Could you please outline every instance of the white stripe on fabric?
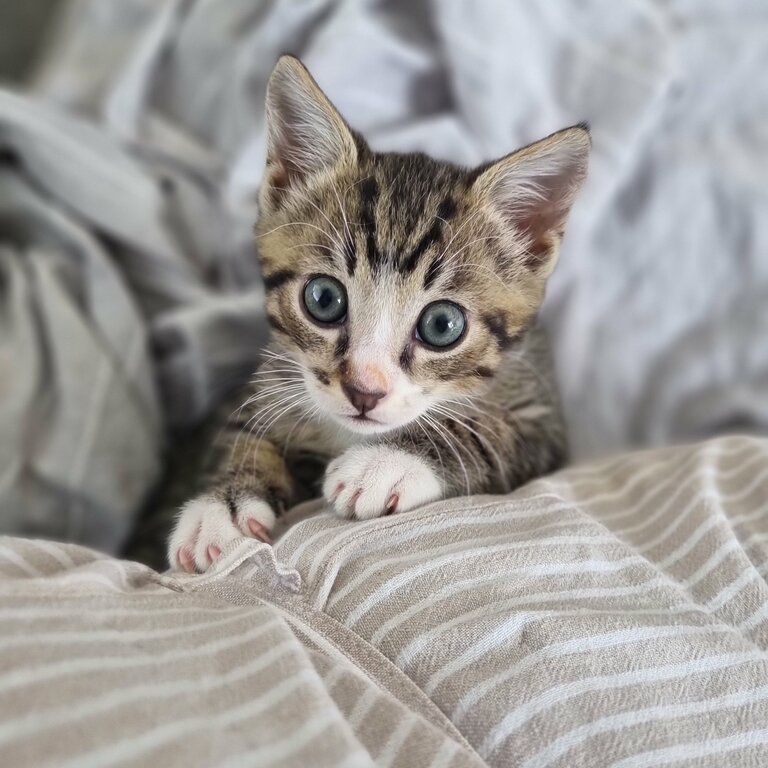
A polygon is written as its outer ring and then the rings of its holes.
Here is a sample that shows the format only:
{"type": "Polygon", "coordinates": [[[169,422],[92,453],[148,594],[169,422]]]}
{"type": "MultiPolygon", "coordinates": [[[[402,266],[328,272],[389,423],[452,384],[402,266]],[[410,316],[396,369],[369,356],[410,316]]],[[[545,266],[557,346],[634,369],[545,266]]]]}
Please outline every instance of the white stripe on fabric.
{"type": "Polygon", "coordinates": [[[623,712],[587,723],[564,734],[551,743],[544,749],[528,758],[520,768],[545,768],[576,747],[582,746],[584,742],[604,733],[633,727],[659,720],[667,721],[751,704],[768,699],[768,686],[762,686],[755,689],[730,693],[703,700],[688,702],[676,702],[623,712]]]}
{"type": "Polygon", "coordinates": [[[339,764],[338,768],[376,768],[375,764],[372,760],[367,750],[361,745],[359,749],[349,754],[348,757],[339,764]]]}
{"type": "MultiPolygon", "coordinates": [[[[550,501],[565,502],[560,509],[572,509],[575,501],[565,499],[560,495],[549,492],[530,496],[510,497],[483,505],[473,505],[450,511],[450,519],[431,524],[422,524],[413,531],[408,531],[395,542],[400,543],[416,536],[443,530],[448,527],[486,521],[491,509],[508,507],[512,503],[526,505],[538,501],[550,501]],[[462,519],[458,516],[469,512],[471,517],[462,519]],[[481,516],[477,516],[477,512],[483,512],[481,516]]],[[[316,554],[308,570],[308,581],[315,582],[318,570],[325,563],[332,552],[340,550],[349,538],[354,538],[364,524],[360,524],[351,529],[319,532],[313,539],[323,535],[329,535],[329,543],[316,554]]],[[[637,476],[631,476],[619,489],[601,493],[578,501],[579,506],[596,502],[617,500],[633,489],[638,480],[637,476]]],[[[648,495],[647,493],[629,512],[623,505],[618,517],[630,516],[645,503],[646,499],[660,490],[657,484],[648,495]]],[[[643,476],[653,474],[657,471],[668,467],[668,458],[643,469],[643,476]]],[[[695,463],[701,459],[701,454],[697,452],[685,456],[683,460],[684,466],[680,468],[688,470],[688,463],[695,463]]],[[[495,519],[500,520],[521,514],[519,509],[495,519]]],[[[551,506],[542,510],[534,510],[534,515],[553,510],[551,506]]],[[[299,548],[291,557],[292,562],[297,562],[299,558],[299,548]]],[[[377,527],[377,521],[370,521],[367,528],[377,527]]],[[[376,551],[381,545],[378,541],[370,551],[376,551]]],[[[303,551],[311,542],[306,541],[300,547],[303,551]]],[[[538,482],[552,484],[550,480],[546,479],[538,482]]],[[[387,544],[391,545],[391,539],[388,535],[387,544]]],[[[741,471],[742,466],[737,466],[736,470],[741,471]]],[[[601,516],[601,520],[605,520],[606,516],[601,516]]]]}
{"type": "Polygon", "coordinates": [[[760,520],[768,515],[768,509],[761,505],[759,505],[756,509],[741,514],[728,517],[730,523],[733,527],[760,520]]]}
{"type": "MultiPolygon", "coordinates": [[[[737,500],[738,496],[728,496],[724,494],[715,494],[706,492],[694,496],[686,506],[682,512],[674,516],[671,524],[655,538],[639,547],[639,551],[647,552],[667,540],[670,534],[680,527],[691,512],[696,510],[698,506],[708,501],[716,503],[718,508],[722,507],[721,502],[725,500],[732,502],[737,500]]],[[[688,537],[681,547],[658,564],[660,568],[665,568],[692,550],[704,535],[712,529],[719,527],[726,527],[728,523],[727,518],[717,515],[713,515],[707,519],[694,535],[688,537]]],[[[668,509],[669,503],[662,508],[665,513],[668,509]]],[[[768,470],[763,474],[763,478],[768,478],[768,470]]],[[[728,532],[732,536],[731,527],[727,527],[728,532]]]]}
{"type": "Polygon", "coordinates": [[[387,768],[394,763],[400,750],[418,721],[416,717],[409,712],[406,716],[402,717],[400,723],[391,732],[388,739],[379,753],[375,755],[377,765],[386,767],[387,768]]]}
{"type": "MultiPolygon", "coordinates": [[[[103,574],[90,572],[56,574],[53,581],[29,581],[17,584],[14,591],[17,595],[26,594],[32,591],[39,593],[44,590],[48,594],[53,585],[57,587],[72,587],[77,585],[97,587],[102,587],[112,594],[123,594],[136,588],[127,588],[103,574]]],[[[149,587],[144,590],[164,591],[166,590],[158,585],[157,587],[149,587]]],[[[88,596],[79,590],[76,594],[79,599],[88,596]]]]}
{"type": "MultiPolygon", "coordinates": [[[[580,503],[591,507],[596,504],[610,502],[605,513],[593,509],[593,514],[603,522],[613,524],[623,520],[632,520],[640,509],[656,506],[655,500],[665,498],[670,490],[674,488],[676,494],[682,482],[692,479],[698,479],[700,473],[692,471],[695,466],[701,463],[702,454],[692,452],[676,468],[662,462],[640,470],[637,475],[632,475],[621,487],[621,493],[608,492],[585,498],[579,498],[580,503]],[[654,483],[646,492],[638,495],[633,492],[635,486],[640,486],[644,480],[650,477],[654,477],[654,483]],[[632,500],[631,506],[627,505],[632,500]]],[[[706,465],[702,468],[706,472],[714,473],[714,469],[706,465]]]]}
{"type": "Polygon", "coordinates": [[[745,550],[751,546],[755,544],[760,544],[765,542],[768,538],[768,532],[764,531],[753,532],[748,538],[747,537],[744,541],[742,545],[745,550]]]}
{"type": "Polygon", "coordinates": [[[152,765],[141,757],[148,752],[171,742],[177,741],[189,734],[198,731],[206,732],[216,728],[224,728],[254,717],[276,705],[305,683],[315,679],[314,669],[304,669],[270,689],[266,694],[243,704],[218,713],[207,713],[203,715],[178,719],[144,731],[141,735],[113,742],[108,745],[89,752],[81,753],[69,760],[58,763],[56,768],[106,768],[117,763],[131,761],[146,765],[152,765]]]}
{"type": "Polygon", "coordinates": [[[252,750],[242,752],[219,764],[217,768],[244,768],[244,766],[273,766],[302,750],[321,732],[339,720],[339,713],[335,710],[331,710],[306,721],[299,726],[291,730],[286,737],[264,745],[252,750]]]}
{"type": "Polygon", "coordinates": [[[574,488],[586,482],[597,483],[600,488],[605,486],[606,478],[614,476],[622,464],[626,464],[629,475],[627,480],[635,484],[637,480],[641,482],[648,477],[657,477],[660,472],[676,472],[684,466],[688,468],[690,463],[699,463],[704,459],[715,460],[721,457],[731,459],[740,457],[743,453],[753,453],[757,445],[743,445],[730,453],[724,453],[722,449],[723,440],[718,439],[704,444],[700,449],[669,451],[648,451],[626,454],[617,458],[588,465],[568,468],[556,478],[545,478],[543,482],[561,482],[568,487],[574,488]]]}
{"type": "Polygon", "coordinates": [[[367,687],[360,696],[349,714],[347,719],[351,728],[356,729],[361,725],[373,706],[379,698],[380,693],[377,687],[367,687]]]}
{"type": "MultiPolygon", "coordinates": [[[[153,605],[142,595],[138,595],[141,604],[135,606],[107,607],[99,610],[99,617],[119,618],[137,615],[149,618],[156,614],[164,616],[172,616],[176,615],[191,616],[198,614],[218,614],[223,616],[237,612],[247,614],[248,609],[241,606],[226,605],[205,607],[194,604],[178,607],[167,607],[164,600],[158,600],[157,605],[153,605]]],[[[80,602],[88,602],[77,598],[71,601],[64,598],[61,605],[44,607],[28,606],[17,608],[0,607],[0,622],[9,621],[50,620],[59,618],[68,619],[81,607],[80,602]]],[[[128,600],[135,595],[121,596],[121,601],[128,600]]]]}
{"type": "MultiPolygon", "coordinates": [[[[396,628],[425,609],[431,607],[437,602],[451,597],[460,592],[469,591],[499,579],[506,581],[510,575],[540,575],[538,566],[532,566],[531,569],[520,568],[504,572],[500,577],[496,573],[480,576],[474,576],[461,580],[452,582],[442,589],[432,593],[419,601],[411,601],[407,608],[383,623],[371,636],[372,644],[377,645],[396,628]]],[[[551,575],[563,574],[567,575],[574,572],[593,573],[608,573],[615,572],[613,568],[601,568],[602,564],[616,563],[618,571],[635,564],[641,565],[648,562],[633,555],[622,560],[612,561],[600,561],[594,560],[569,563],[563,563],[563,571],[554,571],[560,564],[553,563],[542,567],[551,575]],[[622,569],[618,567],[619,562],[623,565],[622,569]],[[594,570],[589,565],[595,565],[594,570]]]]}
{"type": "Polygon", "coordinates": [[[754,662],[765,662],[764,656],[757,652],[740,652],[691,659],[681,662],[628,671],[611,675],[595,676],[553,686],[510,712],[490,731],[478,751],[485,757],[489,757],[516,731],[537,715],[572,698],[591,692],[619,688],[634,684],[642,685],[726,668],[754,662]]]}
{"type": "Polygon", "coordinates": [[[710,738],[655,750],[635,755],[613,763],[609,768],[658,768],[662,765],[686,760],[690,761],[713,755],[719,755],[738,750],[768,744],[768,729],[748,731],[717,739],[710,738]]]}
{"type": "MultiPolygon", "coordinates": [[[[720,501],[711,496],[705,497],[695,496],[681,512],[670,515],[671,523],[654,538],[636,547],[639,552],[648,552],[666,543],[687,520],[688,516],[693,512],[699,511],[698,506],[707,501],[720,501]]],[[[686,537],[682,545],[675,550],[663,560],[656,563],[657,568],[663,569],[667,568],[692,551],[702,538],[712,530],[725,525],[725,522],[713,516],[707,514],[706,518],[693,534],[686,537]]]]}
{"type": "Polygon", "coordinates": [[[454,757],[459,746],[453,741],[447,738],[445,740],[431,762],[428,768],[448,768],[454,757]]]}
{"type": "MultiPolygon", "coordinates": [[[[344,617],[344,623],[352,628],[362,617],[397,591],[417,579],[444,567],[472,561],[488,562],[492,555],[510,553],[521,550],[529,551],[534,548],[544,547],[548,549],[554,546],[582,543],[587,539],[592,543],[605,541],[600,536],[591,537],[576,533],[570,535],[540,539],[518,539],[494,545],[487,544],[483,546],[468,548],[462,543],[454,544],[434,551],[434,555],[425,557],[425,553],[417,553],[413,556],[405,556],[403,560],[411,560],[417,556],[421,561],[418,566],[399,572],[371,593],[344,617]],[[436,552],[448,550],[448,554],[437,556],[436,552]]],[[[472,577],[479,587],[484,581],[499,579],[499,573],[487,570],[483,575],[472,577]]],[[[544,528],[559,528],[573,526],[571,522],[554,523],[544,528]]],[[[505,570],[501,575],[505,581],[510,574],[505,570]]],[[[524,574],[526,569],[522,568],[515,571],[524,574]]],[[[384,567],[390,566],[389,561],[384,567]]],[[[399,565],[399,560],[393,562],[399,565]]],[[[498,541],[498,537],[491,540],[498,541]]]]}
{"type": "Polygon", "coordinates": [[[295,568],[300,561],[305,551],[322,547],[323,540],[334,541],[339,535],[340,531],[345,529],[344,522],[328,511],[324,511],[309,519],[306,525],[302,525],[302,520],[287,531],[284,537],[274,544],[279,547],[284,539],[289,542],[292,536],[296,535],[295,531],[300,531],[303,538],[296,547],[284,561],[287,566],[295,568]],[[327,520],[329,527],[323,527],[311,534],[304,531],[305,527],[321,523],[327,520]]]}
{"type": "MultiPolygon", "coordinates": [[[[385,569],[390,561],[398,561],[407,560],[408,556],[398,558],[391,558],[370,567],[357,576],[352,581],[336,592],[330,600],[329,605],[336,605],[348,594],[354,591],[372,573],[385,569]]],[[[556,509],[551,507],[543,510],[526,510],[524,514],[517,510],[512,510],[508,514],[486,519],[490,522],[499,522],[507,518],[519,519],[523,516],[544,516],[563,509],[571,510],[575,507],[580,507],[594,503],[596,496],[591,499],[580,499],[576,502],[570,503],[556,509]]],[[[650,518],[646,518],[638,525],[616,531],[623,534],[645,528],[651,519],[664,516],[678,495],[690,482],[694,482],[699,478],[693,477],[689,483],[679,486],[670,499],[650,518]]],[[[636,501],[630,509],[622,508],[621,517],[627,516],[632,517],[647,504],[648,498],[658,493],[660,489],[672,482],[668,481],[636,501]]],[[[377,537],[373,537],[373,542],[368,548],[368,555],[384,547],[383,543],[377,537]]],[[[407,533],[407,540],[431,531],[427,528],[415,528],[407,533]]],[[[455,525],[464,525],[468,523],[463,519],[457,518],[450,521],[455,525]]],[[[605,523],[609,516],[595,514],[595,518],[601,523],[605,523]]],[[[594,522],[581,514],[575,522],[594,522]]],[[[691,510],[699,501],[698,497],[686,508],[686,512],[691,510]]],[[[394,544],[388,535],[385,547],[389,548],[394,544]]],[[[413,558],[424,557],[426,553],[420,552],[409,557],[413,558]]],[[[319,556],[312,565],[325,561],[325,557],[319,556]]],[[[359,550],[355,552],[355,557],[359,558],[363,553],[359,550]]],[[[745,464],[736,468],[741,471],[747,468],[745,464]]],[[[310,582],[314,571],[310,568],[310,582]]],[[[548,526],[542,526],[537,530],[544,530],[548,526]]],[[[443,530],[445,526],[441,525],[438,530],[443,530]]],[[[640,551],[645,551],[649,544],[640,551]]]]}
{"type": "MultiPolygon", "coordinates": [[[[724,534],[731,535],[723,528],[724,524],[721,520],[708,516],[681,544],[662,560],[655,564],[659,570],[665,570],[676,564],[680,560],[692,552],[701,541],[705,537],[714,530],[720,529],[724,534]]],[[[675,529],[683,522],[682,518],[666,529],[665,535],[639,548],[642,553],[666,543],[667,539],[672,537],[675,529]]]]}
{"type": "Polygon", "coordinates": [[[219,638],[204,644],[182,650],[176,649],[128,658],[123,655],[70,659],[44,664],[37,662],[34,667],[13,670],[0,675],[0,692],[6,692],[13,689],[41,682],[48,682],[57,677],[113,670],[119,671],[157,665],[158,662],[166,661],[171,664],[178,661],[192,659],[244,646],[256,639],[267,631],[280,625],[279,621],[274,620],[252,630],[233,637],[219,638]]]}
{"type": "MultiPolygon", "coordinates": [[[[432,525],[424,524],[406,532],[398,539],[397,543],[425,534],[457,525],[464,525],[476,522],[475,517],[477,512],[485,512],[477,522],[488,518],[489,510],[514,504],[528,505],[532,502],[547,500],[566,501],[561,508],[569,509],[606,501],[616,501],[631,490],[638,481],[637,477],[631,476],[619,489],[569,501],[554,493],[547,493],[530,496],[508,497],[503,501],[451,510],[450,518],[432,525]],[[474,513],[471,518],[458,518],[465,513],[474,513]]],[[[361,523],[350,529],[328,531],[324,530],[315,535],[312,539],[328,535],[328,544],[315,555],[308,570],[308,582],[315,582],[321,567],[326,564],[331,553],[340,551],[348,540],[356,538],[365,524],[361,523]]],[[[603,515],[593,510],[594,516],[602,522],[632,517],[649,502],[650,497],[658,495],[677,480],[677,475],[666,479],[636,501],[628,510],[624,504],[616,514],[603,515]]],[[[687,476],[688,464],[701,461],[702,451],[685,455],[684,466],[679,467],[681,476],[687,476]]],[[[748,465],[740,464],[730,470],[718,473],[722,477],[730,477],[742,472],[748,465]]],[[[290,561],[295,564],[304,550],[312,542],[306,541],[292,554],[290,561]]],[[[661,460],[642,475],[667,468],[669,459],[661,460]]],[[[355,550],[355,556],[376,551],[382,545],[373,537],[368,537],[377,542],[367,550],[355,550]]],[[[496,521],[519,515],[522,510],[513,510],[509,514],[498,517],[496,521]]],[[[737,454],[752,452],[754,446],[745,446],[737,454]]],[[[378,521],[369,521],[367,529],[377,527],[378,521]]],[[[707,445],[705,449],[714,450],[715,443],[707,445]]],[[[538,514],[553,510],[550,506],[548,510],[535,510],[538,514]]],[[[393,543],[389,534],[386,540],[389,546],[393,543]]],[[[550,482],[542,479],[541,483],[550,482]]]]}
{"type": "MultiPolygon", "coordinates": [[[[592,514],[603,523],[614,523],[620,520],[633,518],[641,508],[656,505],[651,502],[657,497],[664,498],[668,490],[673,487],[677,490],[682,479],[687,478],[687,482],[701,480],[702,476],[711,478],[730,479],[747,469],[751,468],[751,459],[745,464],[738,464],[730,470],[720,470],[715,466],[704,465],[703,472],[691,473],[691,465],[697,465],[707,453],[697,452],[688,455],[676,469],[668,466],[668,462],[662,461],[649,465],[635,475],[631,476],[621,488],[621,492],[608,492],[585,498],[578,498],[579,504],[593,506],[597,503],[626,501],[626,497],[635,497],[635,502],[628,508],[626,503],[612,503],[607,514],[603,514],[598,510],[592,510],[592,514]],[[652,488],[638,498],[631,492],[644,478],[656,475],[656,481],[652,488]]],[[[766,459],[765,455],[755,457],[755,463],[760,463],[766,459]]],[[[656,512],[654,519],[660,516],[656,512]]]]}
{"type": "Polygon", "coordinates": [[[33,540],[26,540],[25,543],[31,545],[36,549],[41,551],[53,558],[58,564],[68,569],[78,567],[73,559],[65,550],[63,546],[41,539],[35,539],[33,540]]]}
{"type": "Polygon", "coordinates": [[[181,696],[193,696],[246,680],[287,655],[294,642],[290,639],[279,644],[260,654],[252,661],[225,672],[192,676],[182,680],[151,683],[142,682],[137,685],[123,686],[99,696],[91,697],[82,701],[51,709],[39,708],[23,717],[0,723],[0,743],[11,743],[21,738],[34,735],[41,739],[46,731],[72,723],[84,722],[83,718],[103,715],[111,710],[125,705],[161,699],[171,699],[181,696]]]}
{"type": "Polygon", "coordinates": [[[722,546],[718,549],[695,571],[687,578],[681,582],[686,588],[691,589],[695,588],[700,582],[708,576],[720,565],[727,559],[730,554],[741,551],[741,547],[739,543],[735,538],[731,538],[722,546]]]}
{"type": "MultiPolygon", "coordinates": [[[[482,698],[513,678],[535,667],[545,659],[553,659],[572,654],[590,652],[625,645],[655,641],[671,637],[687,637],[701,635],[717,635],[730,632],[730,628],[716,625],[695,626],[667,625],[668,626],[632,627],[597,635],[584,635],[541,648],[526,655],[495,675],[476,684],[459,700],[452,713],[451,720],[458,726],[482,698]]],[[[533,613],[526,617],[530,620],[537,618],[537,614],[533,613]]]]}
{"type": "MultiPolygon", "coordinates": [[[[691,474],[680,485],[676,484],[675,490],[665,503],[655,509],[654,513],[644,517],[636,524],[614,529],[623,535],[638,533],[648,528],[652,528],[659,520],[663,519],[678,497],[693,493],[693,489],[705,478],[711,481],[716,480],[718,476],[717,472],[713,469],[708,468],[703,474],[691,474]]],[[[718,491],[713,482],[710,487],[701,492],[694,494],[683,513],[677,515],[678,520],[699,504],[708,500],[719,502],[722,498],[733,502],[740,494],[730,496],[718,491]]],[[[646,506],[651,506],[647,503],[652,495],[659,495],[659,489],[666,489],[671,483],[667,480],[643,497],[633,507],[630,513],[633,518],[638,510],[646,506]]],[[[738,467],[738,472],[751,470],[751,464],[747,463],[738,467]]],[[[758,456],[760,463],[764,462],[764,457],[758,456]]],[[[583,504],[591,504],[591,500],[584,500],[583,504]]],[[[608,518],[602,515],[601,521],[605,522],[608,518]]],[[[763,475],[768,476],[768,472],[763,475]]]]}
{"type": "Polygon", "coordinates": [[[768,616],[768,602],[765,602],[749,617],[737,625],[738,629],[745,631],[749,631],[764,621],[768,616]]]}
{"type": "MultiPolygon", "coordinates": [[[[485,605],[438,625],[429,631],[417,637],[401,650],[396,659],[395,664],[403,670],[418,655],[440,640],[440,636],[451,629],[472,620],[489,617],[516,607],[528,606],[532,603],[536,605],[547,602],[557,602],[564,599],[571,600],[580,600],[596,598],[609,598],[630,596],[649,591],[654,588],[667,586],[667,582],[662,578],[654,578],[642,583],[621,587],[582,588],[555,593],[547,592],[525,595],[497,602],[490,605],[485,605]]],[[[665,607],[664,612],[670,610],[665,607]]]]}
{"type": "Polygon", "coordinates": [[[716,612],[737,595],[749,584],[760,578],[752,567],[750,567],[741,573],[737,579],[725,587],[716,595],[706,602],[707,608],[713,612],[716,612]]]}
{"type": "MultiPolygon", "coordinates": [[[[401,564],[435,556],[444,552],[459,551],[468,545],[483,546],[503,541],[505,536],[511,533],[522,535],[533,533],[543,528],[532,527],[520,530],[499,532],[486,536],[476,536],[464,538],[460,541],[454,541],[408,554],[401,553],[377,559],[375,563],[359,572],[342,587],[335,589],[328,602],[328,607],[334,607],[350,594],[355,592],[371,574],[387,569],[391,563],[401,564]]],[[[555,516],[560,512],[570,510],[564,507],[560,509],[530,510],[515,511],[503,516],[491,517],[486,516],[468,523],[466,518],[452,518],[451,523],[471,526],[475,523],[481,525],[502,524],[508,520],[527,520],[555,516]]],[[[374,537],[375,543],[364,552],[355,550],[353,563],[377,551],[391,552],[393,544],[402,542],[395,542],[389,537],[382,541],[374,537]]],[[[419,528],[415,533],[411,532],[410,539],[431,532],[445,532],[446,526],[440,525],[431,530],[419,528]]],[[[584,522],[584,516],[578,516],[568,521],[556,520],[554,524],[564,525],[584,522]]],[[[477,526],[473,533],[482,533],[477,526]]]]}
{"type": "Polygon", "coordinates": [[[23,635],[19,634],[0,638],[0,652],[20,646],[25,647],[32,647],[40,645],[56,645],[107,642],[130,643],[147,640],[156,640],[191,634],[203,630],[213,630],[247,620],[250,626],[254,619],[244,614],[240,614],[223,619],[216,618],[201,622],[156,629],[152,628],[129,630],[114,628],[102,629],[98,628],[54,630],[30,627],[28,634],[23,635]]]}
{"type": "Polygon", "coordinates": [[[25,558],[15,551],[1,544],[0,545],[0,557],[4,561],[9,563],[17,567],[25,574],[33,578],[43,578],[44,574],[28,562],[25,558]]]}
{"type": "MultiPolygon", "coordinates": [[[[456,528],[486,525],[495,525],[509,521],[550,514],[554,511],[551,505],[542,504],[531,509],[527,500],[504,499],[483,505],[464,508],[439,515],[429,514],[430,522],[420,521],[410,527],[397,527],[388,529],[386,539],[382,542],[382,537],[375,535],[381,526],[382,519],[356,523],[353,527],[345,530],[329,542],[328,546],[315,554],[308,569],[307,583],[315,583],[318,579],[318,573],[327,563],[330,557],[341,552],[345,543],[350,542],[358,545],[350,555],[357,560],[381,550],[383,545],[390,548],[429,534],[443,532],[456,528]],[[505,510],[498,514],[493,514],[497,510],[505,510]],[[366,536],[365,532],[375,534],[366,536]]],[[[573,504],[562,504],[562,510],[571,509],[573,504]]],[[[389,526],[391,521],[385,521],[389,526]]]]}
{"type": "Polygon", "coordinates": [[[325,675],[321,674],[321,677],[328,693],[330,694],[343,676],[347,675],[347,670],[340,665],[334,665],[325,675]]]}

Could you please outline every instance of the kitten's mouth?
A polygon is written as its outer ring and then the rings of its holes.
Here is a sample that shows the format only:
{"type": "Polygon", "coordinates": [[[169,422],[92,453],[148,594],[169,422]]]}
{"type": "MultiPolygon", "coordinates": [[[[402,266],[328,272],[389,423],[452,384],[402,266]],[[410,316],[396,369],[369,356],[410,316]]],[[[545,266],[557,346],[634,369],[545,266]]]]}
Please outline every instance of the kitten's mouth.
{"type": "Polygon", "coordinates": [[[351,420],[359,423],[363,423],[380,424],[380,422],[367,416],[364,414],[359,414],[352,416],[347,416],[347,418],[351,420]]]}

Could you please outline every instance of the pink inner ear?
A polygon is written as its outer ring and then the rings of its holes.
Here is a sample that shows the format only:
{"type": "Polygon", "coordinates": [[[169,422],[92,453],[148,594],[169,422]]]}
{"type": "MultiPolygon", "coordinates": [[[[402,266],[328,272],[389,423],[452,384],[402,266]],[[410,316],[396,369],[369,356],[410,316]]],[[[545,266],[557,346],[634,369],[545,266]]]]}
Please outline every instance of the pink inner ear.
{"type": "Polygon", "coordinates": [[[590,147],[589,135],[583,125],[563,130],[513,153],[490,165],[478,178],[479,187],[515,231],[526,237],[526,265],[532,269],[542,268],[554,256],[576,193],[585,178],[590,147]]]}
{"type": "Polygon", "coordinates": [[[343,160],[354,160],[356,156],[356,143],[343,119],[298,60],[284,55],[279,61],[270,78],[267,90],[267,158],[268,182],[272,188],[271,201],[278,205],[287,191],[313,174],[331,168],[343,160]]]}
{"type": "Polygon", "coordinates": [[[556,204],[556,200],[563,197],[558,195],[555,200],[544,200],[538,201],[526,208],[517,208],[513,217],[515,228],[528,239],[528,243],[526,255],[526,266],[532,269],[539,267],[546,261],[552,249],[562,237],[567,210],[556,204]]]}
{"type": "Polygon", "coordinates": [[[291,180],[289,171],[283,165],[269,161],[268,171],[265,177],[264,182],[267,188],[266,192],[269,197],[270,204],[275,208],[279,207],[291,185],[291,180]]]}

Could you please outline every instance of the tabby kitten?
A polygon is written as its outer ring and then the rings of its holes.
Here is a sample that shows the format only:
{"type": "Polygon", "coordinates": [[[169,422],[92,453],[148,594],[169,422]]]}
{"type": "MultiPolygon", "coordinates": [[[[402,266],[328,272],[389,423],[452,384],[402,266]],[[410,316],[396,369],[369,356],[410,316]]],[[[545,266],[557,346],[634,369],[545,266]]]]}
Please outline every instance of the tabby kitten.
{"type": "Polygon", "coordinates": [[[231,456],[208,493],[183,506],[169,544],[170,565],[190,571],[205,571],[228,542],[245,534],[266,541],[278,515],[295,500],[291,458],[310,451],[327,461],[322,491],[331,509],[345,518],[366,519],[406,511],[440,498],[473,493],[502,493],[563,464],[566,441],[542,337],[532,326],[555,262],[567,215],[587,168],[590,140],[586,126],[571,127],[471,171],[415,154],[376,153],[349,127],[298,60],[287,55],[277,62],[267,90],[268,155],[257,230],[272,342],[242,409],[230,421],[231,456]]]}

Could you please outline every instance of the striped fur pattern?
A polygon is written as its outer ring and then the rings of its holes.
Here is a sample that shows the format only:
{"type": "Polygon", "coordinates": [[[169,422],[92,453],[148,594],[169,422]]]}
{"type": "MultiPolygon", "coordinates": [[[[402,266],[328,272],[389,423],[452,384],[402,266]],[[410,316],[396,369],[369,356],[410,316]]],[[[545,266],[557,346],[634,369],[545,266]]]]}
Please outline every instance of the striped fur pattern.
{"type": "Polygon", "coordinates": [[[221,470],[210,493],[184,507],[168,551],[172,566],[204,571],[230,539],[244,534],[267,540],[279,513],[297,500],[292,461],[311,453],[327,464],[322,488],[328,502],[339,515],[362,520],[411,509],[438,498],[473,493],[505,492],[564,463],[566,442],[545,343],[534,323],[574,196],[585,175],[590,142],[585,126],[566,129],[488,165],[470,171],[417,154],[374,153],[345,122],[296,58],[282,57],[270,80],[267,102],[269,142],[257,235],[273,341],[241,408],[229,423],[230,461],[221,470]],[[428,343],[418,329],[425,308],[446,301],[459,308],[464,323],[461,337],[443,348],[428,343]],[[345,297],[346,312],[338,322],[315,321],[306,304],[306,287],[314,278],[331,279],[345,297]]]}
{"type": "Polygon", "coordinates": [[[193,766],[459,768],[463,766],[721,768],[768,766],[768,440],[733,436],[694,446],[644,452],[562,471],[502,497],[442,500],[408,514],[354,523],[325,513],[294,522],[273,548],[249,538],[230,543],[207,574],[157,574],[135,563],[117,561],[72,545],[16,539],[0,540],[0,765],[63,768],[101,768],[105,766],[193,766]]]}

